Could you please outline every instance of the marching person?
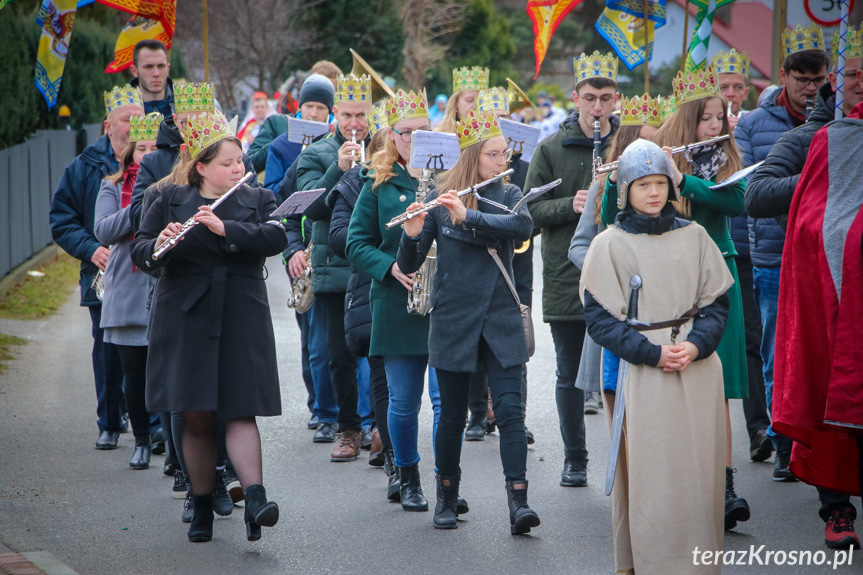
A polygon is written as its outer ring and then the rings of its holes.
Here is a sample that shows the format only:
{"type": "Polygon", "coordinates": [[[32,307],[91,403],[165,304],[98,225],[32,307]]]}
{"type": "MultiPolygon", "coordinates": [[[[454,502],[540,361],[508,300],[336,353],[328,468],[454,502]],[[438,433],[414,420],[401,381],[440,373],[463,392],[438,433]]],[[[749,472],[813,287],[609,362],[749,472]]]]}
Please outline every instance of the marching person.
{"type": "Polygon", "coordinates": [[[130,83],[133,88],[138,87],[141,92],[144,105],[145,113],[159,112],[163,117],[169,117],[174,111],[174,87],[170,75],[170,58],[167,48],[161,41],[154,39],[145,39],[136,43],[133,49],[133,63],[129,69],[134,78],[130,83]]]}
{"type": "Polygon", "coordinates": [[[693,564],[693,549],[723,550],[723,461],[725,457],[725,415],[721,359],[714,353],[723,335],[732,275],[715,243],[700,225],[676,217],[678,171],[669,154],[650,141],[637,140],[620,155],[616,190],[605,189],[612,202],[622,207],[613,225],[593,239],[584,261],[579,287],[590,337],[619,357],[622,364],[615,391],[625,397],[625,417],[616,425],[606,413],[610,426],[622,425],[612,495],[615,573],[657,574],[720,573],[722,566],[706,567],[693,564]]]}
{"type": "Polygon", "coordinates": [[[162,117],[157,111],[144,116],[130,116],[129,143],[120,160],[120,171],[104,180],[96,203],[94,232],[97,239],[104,245],[112,246],[104,274],[104,292],[100,325],[104,331],[103,342],[115,345],[120,357],[125,383],[125,399],[136,447],[129,462],[130,469],[148,469],[151,457],[150,417],[145,402],[148,308],[151,285],[151,278],[132,264],[129,247],[133,237],[128,213],[135,181],[142,157],[156,149],[156,136],[162,117]]]}
{"type": "MultiPolygon", "coordinates": [[[[386,229],[385,224],[406,210],[416,197],[418,182],[408,171],[407,164],[410,159],[411,135],[415,130],[429,130],[428,106],[425,94],[399,91],[394,99],[387,99],[387,139],[383,148],[372,157],[363,188],[358,197],[349,225],[346,248],[348,259],[355,268],[371,276],[370,301],[372,316],[372,325],[369,355],[383,357],[389,390],[387,425],[393,449],[392,455],[394,475],[389,482],[388,499],[401,502],[404,511],[428,511],[428,502],[423,493],[419,471],[420,454],[418,450],[419,416],[429,352],[429,317],[407,312],[408,294],[413,286],[413,276],[403,273],[396,261],[401,233],[401,228],[386,229]]],[[[429,394],[434,411],[433,438],[438,426],[440,400],[435,370],[428,368],[429,394]]]]}
{"type": "MultiPolygon", "coordinates": [[[[471,112],[458,123],[458,136],[461,153],[458,163],[443,176],[437,188],[448,192],[437,194],[437,199],[446,209],[425,212],[407,221],[402,235],[396,264],[401,273],[414,273],[420,268],[433,241],[437,242],[436,284],[432,296],[432,310],[429,334],[429,362],[436,368],[441,396],[441,416],[436,439],[437,499],[433,524],[440,529],[457,528],[458,500],[461,471],[459,466],[470,378],[481,362],[486,373],[500,438],[500,455],[506,480],[512,534],[524,534],[540,524],[539,516],[527,504],[526,460],[527,449],[522,398],[522,367],[529,359],[520,309],[512,280],[512,255],[515,242],[527,241],[534,225],[525,206],[517,213],[508,213],[477,200],[474,196],[458,198],[457,191],[496,177],[504,170],[512,154],[493,114],[471,112]]],[[[481,189],[481,196],[513,209],[522,196],[518,188],[498,181],[481,189]]],[[[407,210],[422,208],[422,203],[412,203],[407,210]]]]}
{"type": "Polygon", "coordinates": [[[456,131],[456,124],[470,112],[476,108],[476,101],[480,91],[488,89],[489,85],[489,69],[479,66],[453,69],[453,93],[446,104],[445,112],[436,127],[437,131],[453,133],[456,131]]]}
{"type": "Polygon", "coordinates": [[[212,538],[217,421],[225,423],[227,448],[245,494],[245,523],[249,541],[261,539],[261,526],[274,526],[278,519],[278,506],[267,498],[262,482],[261,445],[255,417],[281,415],[281,407],[273,330],[263,272],[264,258],[280,253],[287,241],[282,227],[267,220],[276,207],[271,191],[243,186],[215,210],[209,206],[233,188],[246,172],[241,144],[221,112],[200,114],[186,123],[184,134],[190,160],[177,165],[172,176],[174,182],[186,180],[187,184],[165,184],[147,213],[131,246],[132,260],[140,269],[162,269],[155,293],[147,366],[147,407],[154,412],[182,411],[185,422],[182,440],[194,511],[188,536],[192,542],[208,541],[212,538]],[[191,218],[201,225],[157,260],[153,254],[191,218]]]}

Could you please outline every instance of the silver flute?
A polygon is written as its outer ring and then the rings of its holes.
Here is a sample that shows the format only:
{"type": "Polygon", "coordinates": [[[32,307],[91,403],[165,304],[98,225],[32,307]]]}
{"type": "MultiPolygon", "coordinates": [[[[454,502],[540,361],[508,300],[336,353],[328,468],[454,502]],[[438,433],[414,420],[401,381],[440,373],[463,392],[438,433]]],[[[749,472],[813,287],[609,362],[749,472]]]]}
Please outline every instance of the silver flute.
{"type": "MultiPolygon", "coordinates": [[[[709,139],[691,144],[673,148],[672,155],[684,152],[688,152],[694,149],[726,140],[730,138],[730,134],[718,136],[709,139]]],[[[614,161],[603,165],[596,169],[597,174],[609,173],[617,169],[619,163],[618,161],[614,161]]]]}
{"type": "MultiPolygon", "coordinates": [[[[170,250],[176,246],[180,239],[200,222],[195,221],[194,216],[185,221],[180,230],[169,237],[161,244],[156,248],[152,256],[152,260],[157,260],[170,250]]],[[[250,179],[252,178],[254,172],[247,172],[238,183],[217,199],[213,203],[210,207],[211,211],[217,207],[250,179]]]]}
{"type": "MultiPolygon", "coordinates": [[[[407,221],[422,213],[424,213],[443,205],[437,198],[414,210],[406,212],[400,215],[395,217],[385,225],[386,229],[390,229],[407,221]]],[[[473,193],[482,188],[513,174],[514,169],[508,169],[494,177],[457,192],[457,196],[460,197],[473,193]]]]}

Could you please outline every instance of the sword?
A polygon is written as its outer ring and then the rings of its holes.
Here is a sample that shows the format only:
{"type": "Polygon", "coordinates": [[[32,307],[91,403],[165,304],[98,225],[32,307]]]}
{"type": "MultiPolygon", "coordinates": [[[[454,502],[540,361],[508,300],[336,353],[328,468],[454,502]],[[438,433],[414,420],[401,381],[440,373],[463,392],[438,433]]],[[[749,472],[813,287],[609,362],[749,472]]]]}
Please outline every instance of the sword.
{"type": "MultiPolygon", "coordinates": [[[[624,382],[628,374],[630,364],[621,358],[615,394],[615,401],[607,466],[605,490],[606,495],[610,495],[613,488],[622,435],[622,429],[625,412],[624,382]]],[[[638,292],[642,285],[642,278],[637,274],[631,278],[630,283],[631,290],[627,313],[626,322],[631,325],[637,316],[638,292]]]]}

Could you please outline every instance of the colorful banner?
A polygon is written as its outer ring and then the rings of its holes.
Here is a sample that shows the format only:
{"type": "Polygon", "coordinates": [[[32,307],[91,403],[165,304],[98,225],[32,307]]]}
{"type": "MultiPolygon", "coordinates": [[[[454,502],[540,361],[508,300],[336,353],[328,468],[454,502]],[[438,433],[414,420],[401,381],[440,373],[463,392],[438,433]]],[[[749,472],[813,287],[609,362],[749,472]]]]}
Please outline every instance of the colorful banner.
{"type": "Polygon", "coordinates": [[[97,0],[100,4],[114,8],[131,14],[160,22],[164,28],[165,33],[172,38],[174,33],[176,16],[176,0],[97,0]]]}
{"type": "MultiPolygon", "coordinates": [[[[35,20],[36,24],[41,28],[45,27],[44,26],[45,15],[48,13],[49,5],[51,4],[51,0],[43,0],[38,13],[35,20]]],[[[78,0],[77,5],[77,9],[79,9],[95,2],[95,0],[78,0]]],[[[1,3],[4,0],[0,0],[1,3]]],[[[10,2],[12,0],[7,0],[10,2]]]]}
{"type": "Polygon", "coordinates": [[[56,104],[68,52],[77,5],[76,0],[47,0],[47,8],[44,14],[44,23],[38,49],[35,76],[35,83],[46,102],[49,110],[56,104]]]}
{"type": "Polygon", "coordinates": [[[7,4],[8,4],[13,0],[0,0],[0,9],[4,8],[7,4]]]}
{"type": "MultiPolygon", "coordinates": [[[[607,0],[606,8],[595,24],[595,30],[610,44],[621,61],[631,70],[645,61],[645,35],[644,0],[607,0]]],[[[648,0],[647,22],[649,33],[650,41],[647,47],[648,60],[652,55],[655,30],[666,23],[666,11],[665,0],[648,0]]]]}
{"type": "Polygon", "coordinates": [[[707,62],[707,53],[712,32],[712,25],[716,8],[732,3],[735,0],[690,0],[691,4],[697,7],[696,22],[696,28],[688,48],[685,67],[685,71],[695,71],[704,68],[707,62]]]}
{"type": "Polygon", "coordinates": [[[535,38],[534,48],[536,57],[536,72],[534,79],[538,77],[541,65],[548,50],[551,38],[561,21],[574,7],[583,0],[528,0],[526,10],[533,24],[533,30],[535,38]]]}
{"type": "Polygon", "coordinates": [[[140,16],[133,16],[123,29],[118,37],[115,47],[115,59],[105,69],[105,73],[116,73],[127,69],[132,65],[134,47],[140,40],[151,39],[160,40],[169,50],[173,39],[167,33],[161,22],[140,16]]]}

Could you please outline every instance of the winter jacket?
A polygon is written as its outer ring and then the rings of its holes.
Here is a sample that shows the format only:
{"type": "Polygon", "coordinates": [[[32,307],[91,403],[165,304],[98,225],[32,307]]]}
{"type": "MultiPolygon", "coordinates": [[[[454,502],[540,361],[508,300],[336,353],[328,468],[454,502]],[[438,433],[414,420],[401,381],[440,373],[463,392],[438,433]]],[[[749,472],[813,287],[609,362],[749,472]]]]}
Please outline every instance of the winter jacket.
{"type": "Polygon", "coordinates": [[[267,161],[269,148],[271,144],[279,135],[286,134],[288,125],[287,116],[282,114],[274,114],[266,119],[257,135],[249,148],[248,153],[251,159],[252,164],[257,172],[265,169],[267,161]]]}
{"type": "Polygon", "coordinates": [[[277,188],[281,183],[288,169],[299,156],[302,151],[302,145],[298,143],[288,141],[287,134],[282,134],[274,139],[269,148],[266,161],[264,187],[277,192],[277,188]]]}
{"type": "MultiPolygon", "coordinates": [[[[794,125],[785,108],[776,103],[781,91],[777,90],[757,109],[741,117],[734,132],[735,139],[743,155],[743,166],[747,167],[765,159],[773,146],[782,134],[792,129],[794,125]]],[[[774,219],[748,217],[750,256],[754,267],[773,268],[780,266],[784,242],[785,232],[774,219]]]]}
{"type": "Polygon", "coordinates": [[[819,89],[816,99],[815,105],[806,123],[783,134],[776,142],[760,168],[750,176],[745,196],[746,210],[755,218],[778,218],[783,230],[791,204],[793,194],[807,157],[814,134],[826,124],[834,119],[835,93],[828,82],[819,89]]]}
{"type": "Polygon", "coordinates": [[[101,245],[94,233],[96,201],[105,177],[119,169],[108,135],[104,135],[89,146],[67,166],[54,194],[49,214],[49,219],[53,240],[70,255],[81,261],[80,272],[81,306],[100,306],[101,302],[91,287],[92,282],[98,270],[97,266],[91,262],[91,257],[101,245]]]}
{"type": "MultiPolygon", "coordinates": [[[[560,129],[540,143],[532,159],[525,183],[526,190],[546,184],[558,178],[564,179],[561,185],[530,202],[528,206],[535,225],[540,228],[542,233],[541,252],[543,263],[543,282],[542,309],[544,321],[567,321],[584,319],[581,301],[576,294],[581,272],[567,257],[569,246],[581,215],[572,210],[572,199],[578,190],[587,189],[591,183],[593,146],[592,134],[584,134],[579,126],[577,111],[560,124],[560,129]]],[[[603,155],[611,138],[619,126],[619,118],[611,116],[611,133],[603,139],[602,150],[603,155]]]]}

